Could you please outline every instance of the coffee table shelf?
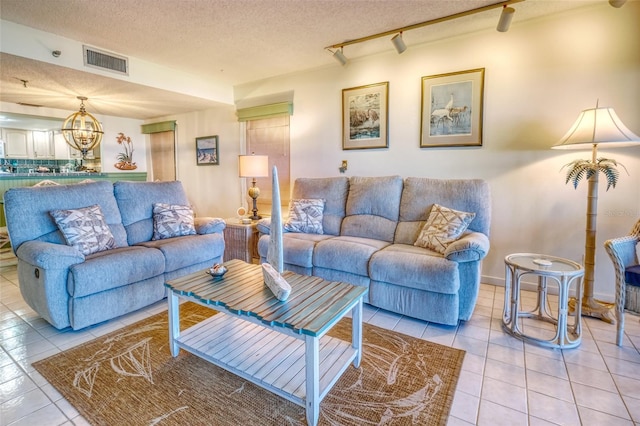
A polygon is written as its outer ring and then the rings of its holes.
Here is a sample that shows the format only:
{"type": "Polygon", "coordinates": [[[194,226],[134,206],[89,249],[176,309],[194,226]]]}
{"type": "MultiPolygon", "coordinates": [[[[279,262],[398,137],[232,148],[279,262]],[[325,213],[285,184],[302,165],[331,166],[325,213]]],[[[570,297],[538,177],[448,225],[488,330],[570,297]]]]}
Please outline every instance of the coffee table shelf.
{"type": "MultiPolygon", "coordinates": [[[[305,346],[304,341],[244,320],[224,315],[214,315],[208,319],[182,332],[177,341],[179,347],[304,407],[306,398],[305,377],[305,346]]],[[[319,346],[319,396],[321,400],[357,355],[357,351],[348,343],[336,338],[324,335],[319,346]]]]}

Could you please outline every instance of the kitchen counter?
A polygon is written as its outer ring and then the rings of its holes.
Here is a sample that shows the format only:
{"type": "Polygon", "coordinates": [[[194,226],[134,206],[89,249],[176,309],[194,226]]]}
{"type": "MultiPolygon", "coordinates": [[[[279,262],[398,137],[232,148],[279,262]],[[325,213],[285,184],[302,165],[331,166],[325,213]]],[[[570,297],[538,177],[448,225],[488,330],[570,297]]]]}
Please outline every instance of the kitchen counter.
{"type": "Polygon", "coordinates": [[[91,172],[86,172],[77,172],[55,173],[51,172],[45,173],[39,173],[35,172],[31,173],[14,173],[0,172],[0,179],[13,178],[22,178],[29,177],[47,179],[58,177],[100,176],[105,176],[105,173],[91,172]]]}

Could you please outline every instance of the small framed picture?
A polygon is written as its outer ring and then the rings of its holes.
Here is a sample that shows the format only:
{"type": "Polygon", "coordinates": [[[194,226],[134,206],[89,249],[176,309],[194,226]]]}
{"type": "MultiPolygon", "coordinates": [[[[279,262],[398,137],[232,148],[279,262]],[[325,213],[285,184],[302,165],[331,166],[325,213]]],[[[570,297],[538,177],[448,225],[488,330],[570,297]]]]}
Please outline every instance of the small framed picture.
{"type": "Polygon", "coordinates": [[[196,155],[197,165],[219,165],[219,158],[218,135],[213,136],[201,137],[196,138],[196,155]]]}
{"type": "Polygon", "coordinates": [[[438,147],[482,146],[483,100],[484,68],[470,70],[430,76],[422,77],[421,133],[420,148],[438,147]]]}
{"type": "Polygon", "coordinates": [[[354,88],[343,89],[342,93],[343,129],[343,150],[360,149],[388,148],[388,81],[354,88]]]}

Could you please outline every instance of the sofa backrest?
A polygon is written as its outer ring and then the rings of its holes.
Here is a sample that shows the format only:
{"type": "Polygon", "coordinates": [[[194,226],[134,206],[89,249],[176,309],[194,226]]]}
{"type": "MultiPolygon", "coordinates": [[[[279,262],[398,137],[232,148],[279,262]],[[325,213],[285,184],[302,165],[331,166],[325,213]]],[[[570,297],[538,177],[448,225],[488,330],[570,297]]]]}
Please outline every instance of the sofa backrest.
{"type": "Polygon", "coordinates": [[[467,230],[479,232],[489,236],[491,217],[491,201],[489,185],[486,181],[477,179],[460,180],[454,179],[438,179],[410,177],[405,179],[400,206],[399,222],[396,231],[394,242],[404,244],[413,244],[418,236],[428,217],[433,204],[438,204],[453,209],[468,212],[474,212],[476,215],[467,230]]]}
{"type": "Polygon", "coordinates": [[[113,184],[107,181],[99,181],[78,184],[11,188],[4,193],[4,207],[8,231],[11,239],[12,246],[14,253],[23,242],[34,240],[62,244],[66,244],[63,236],[49,212],[58,209],[76,209],[98,204],[118,246],[127,246],[127,238],[118,206],[114,197],[113,184]]]}
{"type": "Polygon", "coordinates": [[[399,215],[400,204],[403,186],[403,179],[399,176],[387,176],[385,177],[350,177],[349,182],[349,190],[346,207],[346,215],[342,223],[341,235],[370,238],[389,242],[393,242],[394,236],[399,215]]]}
{"type": "Polygon", "coordinates": [[[190,205],[182,184],[178,181],[160,182],[147,182],[119,181],[114,184],[114,193],[122,218],[122,222],[126,230],[129,245],[150,241],[153,235],[153,203],[161,203],[183,205],[190,205]]]}
{"type": "Polygon", "coordinates": [[[321,199],[325,199],[325,205],[323,215],[323,230],[324,234],[333,235],[339,235],[342,222],[345,215],[345,210],[349,184],[347,177],[331,177],[329,178],[299,178],[295,181],[292,193],[292,199],[300,199],[304,198],[321,199]]]}

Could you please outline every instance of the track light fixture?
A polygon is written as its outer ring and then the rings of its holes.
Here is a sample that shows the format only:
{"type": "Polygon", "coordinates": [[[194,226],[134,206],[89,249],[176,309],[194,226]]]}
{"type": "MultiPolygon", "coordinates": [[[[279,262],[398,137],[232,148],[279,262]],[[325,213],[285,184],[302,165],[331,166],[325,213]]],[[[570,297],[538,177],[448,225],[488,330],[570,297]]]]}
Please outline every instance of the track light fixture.
{"type": "Polygon", "coordinates": [[[623,6],[626,2],[626,0],[609,0],[609,4],[614,7],[617,8],[619,8],[623,6]]]}
{"type": "Polygon", "coordinates": [[[397,34],[391,39],[391,41],[398,53],[399,54],[403,53],[406,49],[407,47],[403,40],[402,36],[402,32],[401,32],[397,34]]]}
{"type": "MultiPolygon", "coordinates": [[[[343,65],[347,64],[347,59],[343,53],[343,48],[346,46],[363,42],[382,37],[393,36],[391,40],[398,53],[404,52],[407,47],[402,38],[402,33],[411,30],[472,15],[494,9],[504,7],[498,27],[498,31],[506,31],[509,27],[515,9],[506,6],[524,1],[526,0],[504,0],[496,3],[454,14],[426,21],[384,32],[343,42],[328,46],[324,49],[331,51],[335,59],[343,65]]],[[[610,0],[613,6],[613,2],[619,3],[620,2],[624,3],[624,0],[610,0]]]]}
{"type": "Polygon", "coordinates": [[[516,10],[505,5],[501,13],[499,21],[496,28],[497,32],[508,32],[513,16],[516,10]]]}
{"type": "Polygon", "coordinates": [[[341,46],[340,49],[333,52],[333,56],[340,64],[344,66],[348,61],[348,60],[343,53],[343,49],[341,46]]]}

